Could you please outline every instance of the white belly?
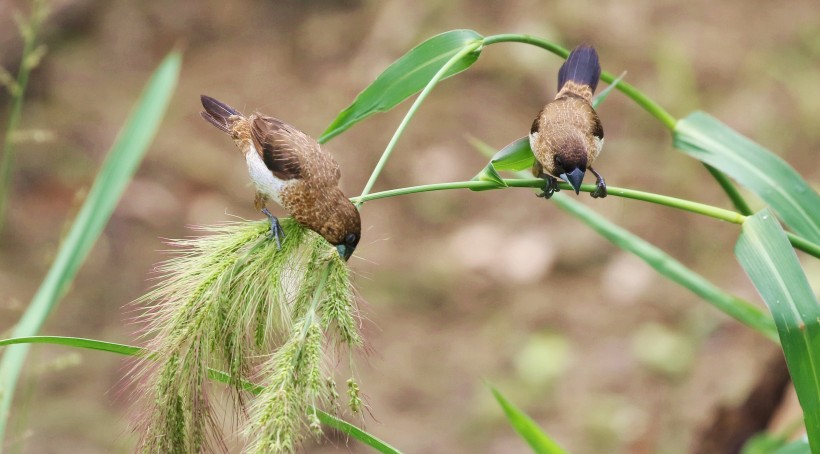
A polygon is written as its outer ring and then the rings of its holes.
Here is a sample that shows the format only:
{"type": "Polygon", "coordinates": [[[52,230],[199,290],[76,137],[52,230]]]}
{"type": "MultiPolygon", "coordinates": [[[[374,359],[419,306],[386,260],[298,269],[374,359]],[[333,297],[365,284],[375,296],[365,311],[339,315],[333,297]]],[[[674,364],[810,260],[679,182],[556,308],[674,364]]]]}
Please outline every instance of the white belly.
{"type": "Polygon", "coordinates": [[[293,180],[283,180],[276,177],[273,174],[267,167],[262,159],[252,145],[251,149],[245,153],[246,161],[250,176],[258,191],[264,194],[281,205],[280,192],[286,187],[293,183],[293,180]]]}

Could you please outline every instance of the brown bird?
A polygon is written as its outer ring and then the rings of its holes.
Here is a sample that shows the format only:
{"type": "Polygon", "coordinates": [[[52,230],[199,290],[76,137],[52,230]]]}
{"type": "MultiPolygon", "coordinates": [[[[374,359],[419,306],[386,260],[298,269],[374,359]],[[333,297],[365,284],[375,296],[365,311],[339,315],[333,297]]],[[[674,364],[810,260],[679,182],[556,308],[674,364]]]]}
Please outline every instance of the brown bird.
{"type": "Polygon", "coordinates": [[[591,103],[592,96],[596,88],[601,71],[597,53],[592,46],[582,44],[574,49],[560,69],[558,77],[558,92],[554,100],[548,103],[539,113],[532,125],[529,137],[531,148],[536,158],[532,173],[537,177],[545,179],[544,193],[538,196],[549,198],[560,189],[556,177],[568,182],[578,195],[587,168],[597,177],[595,190],[590,195],[595,198],[606,197],[607,193],[605,181],[591,166],[601,151],[604,134],[599,118],[591,103]]]}
{"type": "Polygon", "coordinates": [[[340,168],[331,155],[323,151],[315,140],[292,126],[278,119],[258,114],[245,117],[233,108],[208,96],[202,95],[201,101],[205,111],[200,113],[203,118],[233,138],[238,148],[244,154],[250,176],[256,187],[255,207],[267,216],[271,224],[270,234],[280,247],[280,237],[283,233],[277,219],[266,209],[266,202],[271,198],[284,208],[296,221],[319,234],[336,247],[340,255],[346,260],[351,256],[359,241],[361,232],[359,212],[339,188],[340,168]]]}

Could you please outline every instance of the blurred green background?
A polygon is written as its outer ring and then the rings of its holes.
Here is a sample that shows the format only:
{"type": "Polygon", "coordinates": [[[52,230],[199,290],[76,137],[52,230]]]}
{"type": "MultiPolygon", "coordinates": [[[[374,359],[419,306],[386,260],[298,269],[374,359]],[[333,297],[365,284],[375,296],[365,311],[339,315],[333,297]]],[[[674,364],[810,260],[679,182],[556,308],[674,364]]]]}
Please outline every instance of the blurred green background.
{"type": "MultiPolygon", "coordinates": [[[[199,118],[199,94],[209,94],[247,113],[258,111],[282,118],[316,137],[388,64],[425,38],[453,28],[470,28],[484,34],[527,32],[571,47],[584,40],[597,46],[604,69],[625,77],[678,117],[701,108],[782,156],[811,182],[819,182],[820,114],[820,12],[814,0],[798,0],[783,4],[760,1],[463,1],[140,1],[55,0],[42,37],[49,51],[33,75],[24,111],[8,217],[0,239],[0,330],[7,332],[30,300],[143,83],[164,55],[176,45],[186,50],[179,86],[156,141],[73,287],[42,333],[135,343],[134,307],[123,307],[150,288],[152,265],[168,256],[163,239],[195,235],[189,226],[263,217],[253,211],[253,194],[242,158],[229,140],[199,118]]],[[[719,406],[741,400],[778,352],[775,346],[661,277],[528,190],[429,193],[369,202],[363,209],[363,239],[351,263],[367,321],[363,329],[372,354],[357,358],[357,372],[372,413],[364,428],[407,452],[528,452],[523,442],[513,433],[484,383],[490,381],[566,447],[576,453],[686,453],[719,406]]],[[[560,59],[530,45],[504,44],[487,48],[475,66],[438,87],[406,132],[375,190],[471,178],[487,161],[464,140],[470,134],[498,148],[526,134],[537,111],[553,96],[560,59]]],[[[130,369],[120,356],[35,345],[19,395],[7,443],[32,453],[128,452],[134,442],[128,431],[128,395],[121,382],[130,369]]],[[[607,144],[596,166],[609,183],[729,207],[726,197],[699,163],[673,150],[667,130],[616,91],[600,108],[607,144]]],[[[755,302],[761,301],[731,253],[739,227],[660,207],[614,197],[596,201],[582,193],[579,200],[660,247],[731,292],[755,302]]],[[[345,193],[357,196],[408,105],[371,118],[326,145],[342,166],[345,193]]],[[[12,71],[19,57],[20,42],[11,13],[28,10],[27,1],[0,1],[0,63],[12,71]]],[[[369,451],[332,434],[324,445],[307,445],[308,452],[369,451]]],[[[815,284],[820,273],[816,260],[803,262],[815,284]]],[[[9,97],[0,93],[0,124],[5,124],[9,97]]]]}

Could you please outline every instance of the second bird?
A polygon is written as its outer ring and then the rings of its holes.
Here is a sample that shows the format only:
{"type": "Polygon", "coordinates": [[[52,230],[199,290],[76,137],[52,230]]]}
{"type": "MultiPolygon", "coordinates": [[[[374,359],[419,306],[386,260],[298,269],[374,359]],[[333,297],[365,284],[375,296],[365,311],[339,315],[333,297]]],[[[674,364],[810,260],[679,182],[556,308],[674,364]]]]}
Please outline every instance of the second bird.
{"type": "Polygon", "coordinates": [[[596,188],[590,195],[595,198],[605,198],[607,194],[605,180],[591,167],[602,149],[604,133],[599,118],[591,103],[601,72],[598,56],[594,48],[588,45],[580,45],[573,50],[558,72],[558,92],[554,100],[548,103],[539,113],[532,125],[529,137],[530,145],[536,159],[533,169],[534,176],[545,179],[544,193],[539,196],[549,198],[560,189],[556,178],[564,179],[578,194],[587,168],[596,176],[596,188]]]}
{"type": "Polygon", "coordinates": [[[313,139],[292,126],[275,118],[257,114],[246,117],[231,107],[203,94],[201,101],[205,111],[201,113],[203,118],[232,137],[240,151],[244,154],[249,173],[257,189],[255,207],[268,216],[271,223],[271,235],[279,244],[282,233],[277,220],[265,207],[267,200],[272,199],[284,207],[296,221],[319,234],[336,247],[340,255],[346,260],[350,258],[360,239],[361,229],[359,212],[339,188],[340,168],[331,155],[321,150],[320,145],[313,139]]]}

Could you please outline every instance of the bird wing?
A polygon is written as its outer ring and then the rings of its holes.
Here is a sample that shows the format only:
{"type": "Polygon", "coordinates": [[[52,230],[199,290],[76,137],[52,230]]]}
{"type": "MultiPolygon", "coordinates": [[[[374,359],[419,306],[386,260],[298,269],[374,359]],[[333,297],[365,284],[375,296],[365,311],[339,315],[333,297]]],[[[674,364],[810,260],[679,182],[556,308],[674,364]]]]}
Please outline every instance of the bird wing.
{"type": "Polygon", "coordinates": [[[319,145],[315,140],[289,124],[272,117],[262,116],[253,116],[251,122],[251,134],[256,150],[269,170],[278,178],[286,180],[295,179],[309,180],[315,184],[336,184],[340,176],[339,166],[329,154],[322,151],[319,145]]]}

